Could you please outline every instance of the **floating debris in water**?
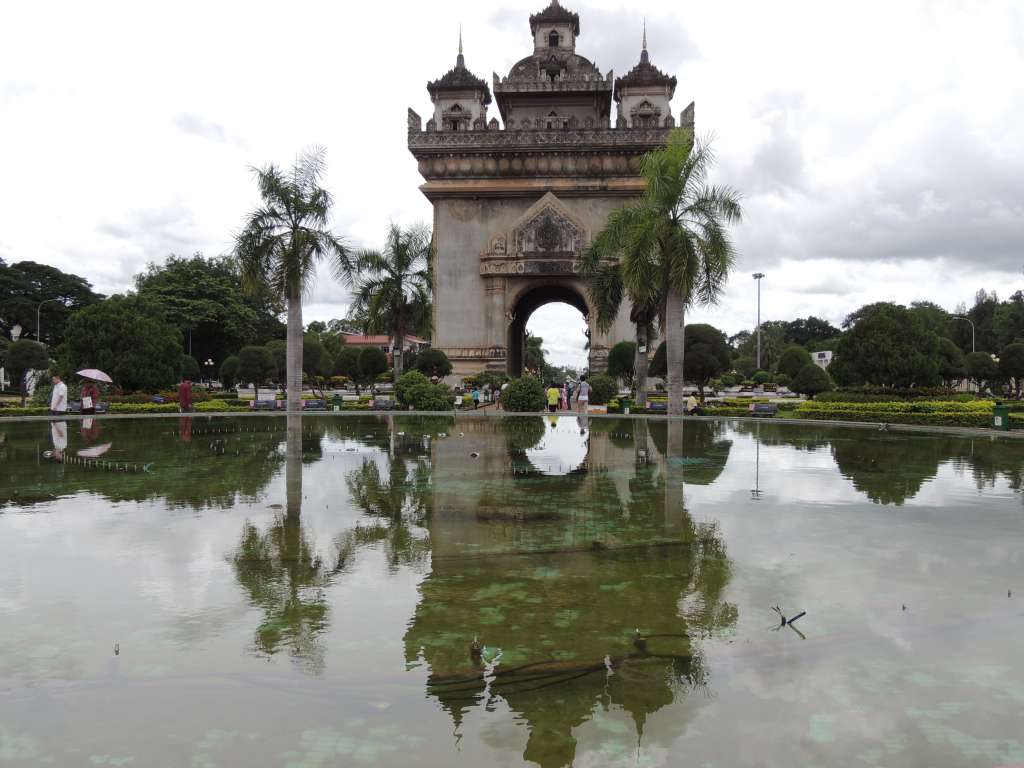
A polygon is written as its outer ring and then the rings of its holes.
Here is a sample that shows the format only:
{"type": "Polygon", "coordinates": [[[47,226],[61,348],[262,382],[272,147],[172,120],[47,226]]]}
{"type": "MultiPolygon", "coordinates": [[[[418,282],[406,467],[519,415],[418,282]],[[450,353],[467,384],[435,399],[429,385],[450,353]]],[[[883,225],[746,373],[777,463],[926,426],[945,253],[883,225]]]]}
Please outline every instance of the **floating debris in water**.
{"type": "Polygon", "coordinates": [[[114,646],[114,655],[118,657],[120,652],[119,643],[115,643],[114,646]]]}
{"type": "Polygon", "coordinates": [[[470,455],[471,458],[479,458],[480,454],[477,452],[471,452],[470,455]]]}

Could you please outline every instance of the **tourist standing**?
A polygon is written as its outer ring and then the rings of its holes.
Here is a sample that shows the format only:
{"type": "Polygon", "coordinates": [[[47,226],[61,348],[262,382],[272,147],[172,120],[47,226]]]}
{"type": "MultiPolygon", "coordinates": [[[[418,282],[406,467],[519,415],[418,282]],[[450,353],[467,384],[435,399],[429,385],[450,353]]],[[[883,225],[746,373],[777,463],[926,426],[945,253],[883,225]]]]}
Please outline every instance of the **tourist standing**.
{"type": "Polygon", "coordinates": [[[561,394],[558,388],[554,382],[551,382],[546,393],[547,397],[548,409],[550,413],[554,413],[558,410],[559,402],[561,398],[561,394]]]}
{"type": "Polygon", "coordinates": [[[62,415],[66,414],[68,408],[67,393],[67,386],[61,379],[59,375],[53,375],[51,379],[53,385],[50,404],[50,411],[52,415],[62,415]]]}
{"type": "Polygon", "coordinates": [[[183,413],[191,412],[193,408],[192,391],[191,381],[185,378],[180,384],[178,390],[179,411],[183,413]]]}
{"type": "Polygon", "coordinates": [[[590,386],[585,375],[580,377],[576,396],[577,410],[586,414],[589,401],[590,386]]]}
{"type": "Polygon", "coordinates": [[[82,414],[94,414],[100,398],[100,394],[98,388],[94,382],[90,381],[86,381],[81,390],[82,414]]]}
{"type": "Polygon", "coordinates": [[[474,410],[479,409],[481,394],[480,389],[475,385],[471,393],[474,406],[474,410]]]}
{"type": "Polygon", "coordinates": [[[570,398],[568,383],[564,381],[561,390],[561,406],[560,406],[562,410],[569,410],[569,406],[570,398]]]}

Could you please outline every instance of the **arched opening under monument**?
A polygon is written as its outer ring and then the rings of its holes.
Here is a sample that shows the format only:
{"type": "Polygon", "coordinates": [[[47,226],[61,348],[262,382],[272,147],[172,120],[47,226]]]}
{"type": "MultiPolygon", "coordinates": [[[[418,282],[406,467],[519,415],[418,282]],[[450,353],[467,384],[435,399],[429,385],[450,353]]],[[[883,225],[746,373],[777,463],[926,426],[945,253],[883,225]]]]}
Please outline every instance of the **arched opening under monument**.
{"type": "Polygon", "coordinates": [[[532,335],[552,340],[556,338],[565,343],[558,359],[549,359],[550,363],[557,365],[570,364],[581,369],[587,368],[588,349],[589,309],[582,293],[570,285],[548,284],[527,290],[517,300],[513,310],[508,333],[508,373],[512,376],[521,376],[525,368],[526,333],[528,329],[532,335]]]}

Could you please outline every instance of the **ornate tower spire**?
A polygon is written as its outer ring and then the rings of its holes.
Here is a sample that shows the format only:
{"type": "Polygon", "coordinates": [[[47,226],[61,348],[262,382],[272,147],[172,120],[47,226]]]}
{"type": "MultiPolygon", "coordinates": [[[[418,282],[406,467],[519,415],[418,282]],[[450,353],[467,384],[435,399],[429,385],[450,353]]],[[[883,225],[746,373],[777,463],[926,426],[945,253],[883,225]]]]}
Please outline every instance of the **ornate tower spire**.
{"type": "Polygon", "coordinates": [[[646,18],[644,16],[643,24],[642,43],[641,62],[649,62],[649,57],[647,49],[646,22],[646,18]]]}
{"type": "Polygon", "coordinates": [[[457,67],[461,68],[465,67],[463,51],[462,31],[460,23],[459,28],[459,41],[458,46],[457,67]]]}

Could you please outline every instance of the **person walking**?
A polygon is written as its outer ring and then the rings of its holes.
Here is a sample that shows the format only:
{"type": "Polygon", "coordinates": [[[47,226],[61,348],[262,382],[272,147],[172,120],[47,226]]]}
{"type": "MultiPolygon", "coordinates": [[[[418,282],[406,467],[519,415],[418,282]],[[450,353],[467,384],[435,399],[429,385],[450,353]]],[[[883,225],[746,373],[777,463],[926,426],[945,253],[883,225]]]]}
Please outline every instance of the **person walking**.
{"type": "Polygon", "coordinates": [[[179,411],[182,413],[188,413],[193,410],[192,389],[191,381],[185,378],[180,384],[178,390],[179,411]]]}
{"type": "Polygon", "coordinates": [[[567,382],[564,382],[560,390],[561,400],[560,408],[563,410],[569,410],[570,394],[569,395],[570,390],[567,382]]]}
{"type": "Polygon", "coordinates": [[[475,386],[474,387],[471,394],[474,406],[474,410],[478,409],[480,404],[481,394],[479,387],[475,386]]]}
{"type": "Polygon", "coordinates": [[[51,415],[65,415],[68,409],[67,390],[66,384],[62,381],[60,376],[55,374],[50,378],[53,385],[51,396],[50,407],[51,415]]]}
{"type": "Polygon", "coordinates": [[[576,400],[578,412],[586,413],[589,401],[590,384],[587,382],[587,378],[584,374],[580,379],[577,389],[576,400]]]}
{"type": "Polygon", "coordinates": [[[561,393],[555,383],[551,382],[546,393],[549,413],[553,413],[557,412],[561,397],[561,393]]]}
{"type": "Polygon", "coordinates": [[[82,414],[94,414],[100,398],[99,390],[96,384],[91,381],[86,381],[81,390],[82,414]]]}

